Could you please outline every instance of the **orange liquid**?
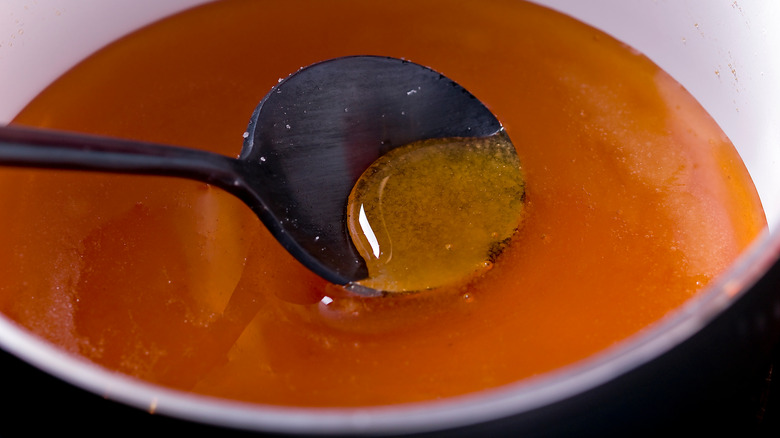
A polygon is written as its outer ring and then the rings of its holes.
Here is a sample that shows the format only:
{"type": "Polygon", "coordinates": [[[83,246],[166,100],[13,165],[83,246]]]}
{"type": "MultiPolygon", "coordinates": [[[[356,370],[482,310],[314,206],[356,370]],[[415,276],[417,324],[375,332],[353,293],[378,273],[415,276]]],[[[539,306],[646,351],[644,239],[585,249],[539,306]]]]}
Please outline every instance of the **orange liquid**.
{"type": "Polygon", "coordinates": [[[766,224],[759,201],[740,159],[726,137],[685,90],[645,58],[599,32],[546,9],[516,1],[440,2],[287,1],[222,1],[155,24],[102,50],[52,84],[17,117],[16,123],[176,144],[237,156],[251,110],[279,78],[315,61],[344,55],[373,54],[406,58],[445,73],[485,102],[501,120],[517,149],[526,177],[527,216],[521,230],[488,273],[466,288],[386,298],[351,298],[306,270],[287,254],[239,201],[207,185],[165,178],[0,169],[0,311],[52,343],[110,369],[182,390],[261,403],[309,406],[355,406],[430,400],[496,387],[573,363],[640,331],[689,299],[726,267],[766,224]]]}

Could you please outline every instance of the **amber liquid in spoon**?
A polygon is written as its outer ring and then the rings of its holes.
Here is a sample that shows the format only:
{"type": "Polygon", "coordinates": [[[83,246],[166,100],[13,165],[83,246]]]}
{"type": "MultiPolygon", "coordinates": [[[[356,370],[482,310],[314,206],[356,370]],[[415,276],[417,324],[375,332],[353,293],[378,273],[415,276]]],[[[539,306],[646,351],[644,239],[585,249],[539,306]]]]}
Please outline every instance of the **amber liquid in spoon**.
{"type": "Polygon", "coordinates": [[[368,265],[370,278],[357,282],[359,286],[385,292],[413,292],[464,282],[490,269],[493,262],[518,228],[523,217],[525,184],[516,152],[504,131],[487,138],[463,138],[435,139],[417,142],[393,150],[376,161],[362,174],[349,196],[347,221],[350,234],[359,252],[368,265]]]}

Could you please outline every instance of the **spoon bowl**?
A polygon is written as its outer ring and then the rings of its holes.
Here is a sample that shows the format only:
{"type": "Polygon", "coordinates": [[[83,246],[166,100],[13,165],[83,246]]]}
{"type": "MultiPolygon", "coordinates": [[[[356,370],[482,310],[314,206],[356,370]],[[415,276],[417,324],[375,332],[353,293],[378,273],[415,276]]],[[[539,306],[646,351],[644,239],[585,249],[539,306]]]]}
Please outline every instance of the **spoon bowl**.
{"type": "MultiPolygon", "coordinates": [[[[366,264],[349,237],[346,226],[346,202],[352,187],[366,168],[378,158],[394,148],[421,140],[458,137],[486,137],[502,131],[501,124],[479,100],[452,80],[429,68],[401,59],[373,56],[351,56],[324,61],[299,70],[281,81],[264,97],[251,116],[241,154],[236,158],[188,148],[32,128],[0,127],[0,165],[181,177],[208,183],[231,193],[248,205],[281,244],[306,267],[332,283],[344,285],[366,278],[368,274],[366,264]]],[[[356,288],[356,293],[371,294],[366,288],[356,288]]]]}

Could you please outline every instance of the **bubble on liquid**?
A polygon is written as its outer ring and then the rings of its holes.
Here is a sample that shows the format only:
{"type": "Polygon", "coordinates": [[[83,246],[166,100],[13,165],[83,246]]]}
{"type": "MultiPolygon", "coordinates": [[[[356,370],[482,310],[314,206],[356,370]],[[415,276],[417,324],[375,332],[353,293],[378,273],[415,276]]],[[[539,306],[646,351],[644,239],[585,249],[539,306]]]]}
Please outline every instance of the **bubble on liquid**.
{"type": "Polygon", "coordinates": [[[356,299],[351,297],[333,297],[325,295],[318,304],[318,309],[321,316],[331,320],[342,320],[346,318],[353,318],[359,316],[361,308],[360,302],[356,299]]]}

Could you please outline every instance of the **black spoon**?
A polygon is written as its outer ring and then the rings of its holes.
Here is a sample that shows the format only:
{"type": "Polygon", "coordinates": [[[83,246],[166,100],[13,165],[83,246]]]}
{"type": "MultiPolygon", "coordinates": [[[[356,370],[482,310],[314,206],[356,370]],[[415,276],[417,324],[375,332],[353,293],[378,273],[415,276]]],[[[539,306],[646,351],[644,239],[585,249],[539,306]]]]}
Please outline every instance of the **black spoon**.
{"type": "Polygon", "coordinates": [[[50,168],[180,177],[212,184],[236,196],[249,206],[284,247],[306,267],[330,282],[344,285],[368,276],[365,262],[354,247],[346,228],[346,201],[351,189],[363,171],[376,159],[396,147],[424,139],[456,137],[487,137],[503,129],[499,122],[479,100],[450,79],[428,68],[400,59],[372,56],[352,56],[324,61],[299,70],[280,82],[263,98],[251,117],[240,156],[236,159],[205,151],[126,140],[47,130],[6,126],[0,129],[0,165],[23,167],[50,168]]]}

